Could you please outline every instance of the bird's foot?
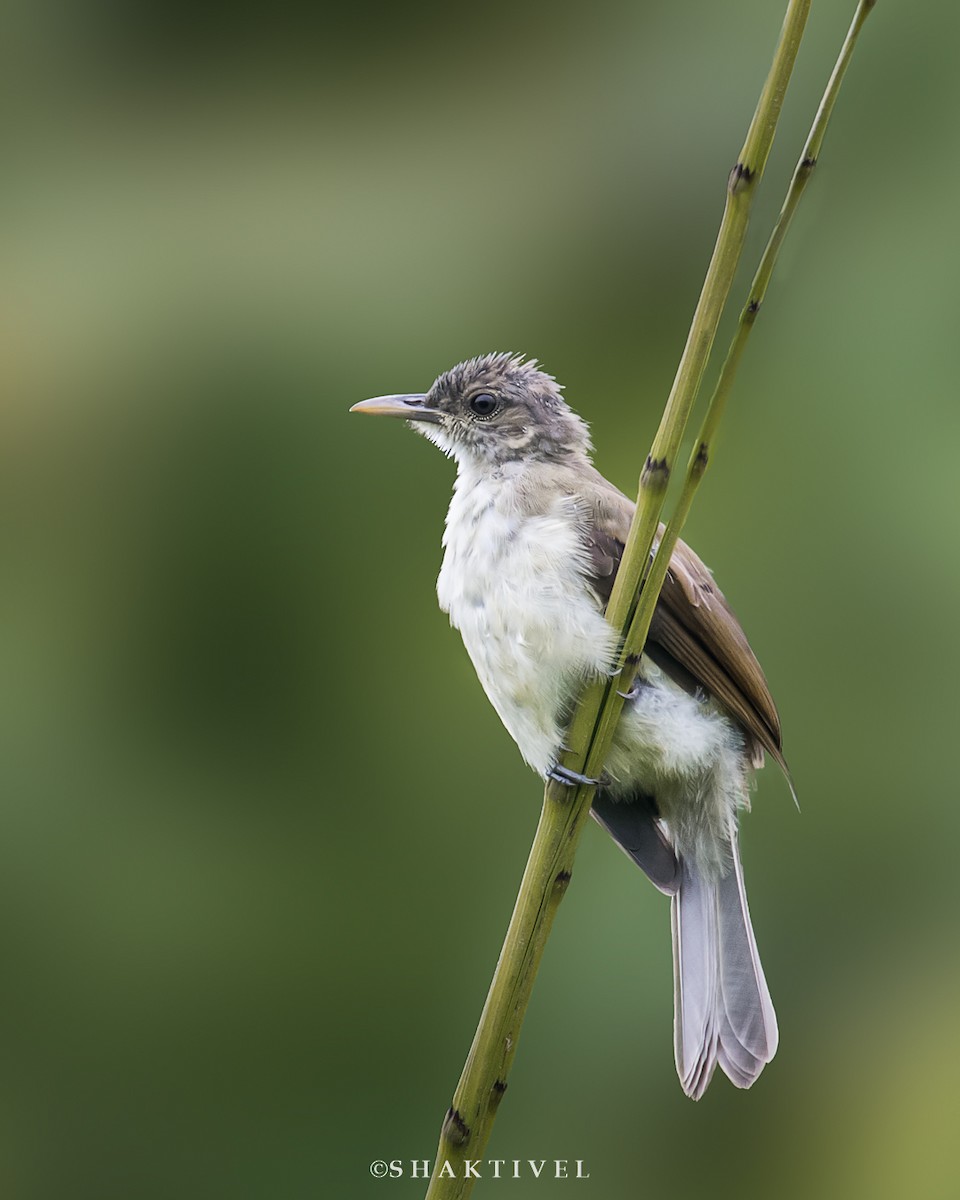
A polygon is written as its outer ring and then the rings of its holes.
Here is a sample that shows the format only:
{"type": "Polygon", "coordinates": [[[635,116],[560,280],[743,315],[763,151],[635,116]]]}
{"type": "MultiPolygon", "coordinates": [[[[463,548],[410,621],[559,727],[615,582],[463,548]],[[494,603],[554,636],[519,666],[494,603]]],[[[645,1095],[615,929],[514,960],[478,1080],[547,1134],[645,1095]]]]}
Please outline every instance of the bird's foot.
{"type": "Polygon", "coordinates": [[[629,702],[636,698],[639,694],[641,690],[641,685],[635,680],[627,692],[617,690],[616,694],[625,701],[629,702]]]}
{"type": "Polygon", "coordinates": [[[609,780],[605,773],[599,778],[593,778],[571,770],[558,763],[552,766],[547,774],[547,778],[568,787],[586,786],[591,787],[602,787],[609,780]]]}

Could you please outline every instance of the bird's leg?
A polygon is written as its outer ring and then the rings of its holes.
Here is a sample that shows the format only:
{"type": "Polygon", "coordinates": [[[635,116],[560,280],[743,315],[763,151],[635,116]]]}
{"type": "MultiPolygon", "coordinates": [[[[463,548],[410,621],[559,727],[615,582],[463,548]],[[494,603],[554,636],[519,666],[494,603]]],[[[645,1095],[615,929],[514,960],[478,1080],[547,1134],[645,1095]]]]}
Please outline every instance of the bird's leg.
{"type": "Polygon", "coordinates": [[[649,683],[649,681],[641,669],[635,672],[630,686],[625,690],[618,690],[616,694],[622,699],[627,702],[634,700],[649,683]]]}
{"type": "Polygon", "coordinates": [[[590,777],[573,771],[556,762],[547,773],[547,778],[568,787],[588,786],[593,787],[602,787],[609,783],[609,777],[604,773],[599,779],[590,777]]]}

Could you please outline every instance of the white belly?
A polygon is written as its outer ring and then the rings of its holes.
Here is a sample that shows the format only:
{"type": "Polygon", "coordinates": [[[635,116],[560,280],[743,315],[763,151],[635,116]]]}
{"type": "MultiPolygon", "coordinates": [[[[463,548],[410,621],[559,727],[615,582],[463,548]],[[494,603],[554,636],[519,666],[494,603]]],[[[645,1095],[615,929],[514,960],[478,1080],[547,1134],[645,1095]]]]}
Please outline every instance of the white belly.
{"type": "MultiPolygon", "coordinates": [[[[486,693],[527,763],[543,776],[556,761],[570,707],[585,679],[611,667],[617,641],[586,584],[575,500],[560,496],[548,511],[531,514],[507,479],[487,480],[460,475],[447,517],[444,560],[437,583],[439,603],[461,635],[486,693]]],[[[688,694],[645,658],[640,691],[624,710],[606,765],[610,791],[626,796],[638,791],[655,798],[674,842],[683,853],[695,855],[705,870],[718,868],[725,854],[737,807],[746,801],[742,741],[733,724],[711,705],[688,694]]]]}
{"type": "Polygon", "coordinates": [[[448,513],[444,542],[445,555],[437,586],[440,605],[460,634],[486,693],[529,765],[544,775],[557,757],[568,706],[586,678],[610,667],[616,639],[585,584],[575,501],[561,496],[547,513],[526,515],[511,495],[509,483],[459,481],[448,513]]]}

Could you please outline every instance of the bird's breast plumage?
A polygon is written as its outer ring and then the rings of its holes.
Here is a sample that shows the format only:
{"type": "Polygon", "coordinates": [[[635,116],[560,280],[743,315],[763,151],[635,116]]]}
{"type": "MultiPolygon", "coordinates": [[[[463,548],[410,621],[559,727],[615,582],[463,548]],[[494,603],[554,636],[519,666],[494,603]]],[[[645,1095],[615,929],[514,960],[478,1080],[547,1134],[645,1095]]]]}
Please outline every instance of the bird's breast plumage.
{"type": "Polygon", "coordinates": [[[525,760],[543,775],[556,758],[568,705],[585,678],[610,666],[616,640],[588,586],[576,496],[530,486],[530,477],[460,472],[447,517],[444,539],[444,558],[437,585],[439,604],[459,631],[488,697],[517,743],[525,760]]]}

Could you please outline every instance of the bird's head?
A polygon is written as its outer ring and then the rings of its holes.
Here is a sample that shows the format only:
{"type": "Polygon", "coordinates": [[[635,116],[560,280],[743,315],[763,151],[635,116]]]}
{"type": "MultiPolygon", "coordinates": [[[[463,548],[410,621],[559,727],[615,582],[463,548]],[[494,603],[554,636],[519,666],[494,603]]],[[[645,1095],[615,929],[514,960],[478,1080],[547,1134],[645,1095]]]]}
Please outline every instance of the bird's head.
{"type": "Polygon", "coordinates": [[[497,466],[512,461],[556,461],[590,454],[589,432],[585,423],[563,400],[556,379],[539,369],[536,361],[505,353],[492,353],[463,362],[440,375],[426,393],[381,396],[353,406],[352,411],[400,417],[462,465],[497,466]]]}

